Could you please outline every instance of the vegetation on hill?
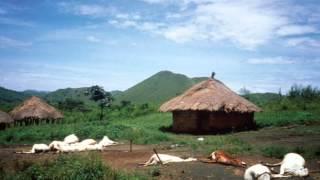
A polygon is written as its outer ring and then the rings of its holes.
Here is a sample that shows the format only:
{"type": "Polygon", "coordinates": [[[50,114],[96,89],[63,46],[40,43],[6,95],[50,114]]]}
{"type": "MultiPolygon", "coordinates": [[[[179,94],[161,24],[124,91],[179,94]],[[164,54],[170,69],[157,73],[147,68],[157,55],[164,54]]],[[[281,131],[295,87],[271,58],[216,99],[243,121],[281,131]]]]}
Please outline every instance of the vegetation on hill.
{"type": "Polygon", "coordinates": [[[109,92],[112,94],[110,95],[114,96],[118,96],[122,93],[124,92],[118,90],[114,90],[109,92]]]}
{"type": "Polygon", "coordinates": [[[168,100],[173,97],[178,95],[182,93],[193,85],[208,78],[188,78],[187,76],[180,74],[176,74],[169,71],[161,71],[132,87],[120,94],[115,96],[115,100],[118,105],[122,101],[129,101],[135,104],[142,104],[146,103],[158,105],[168,100]]]}
{"type": "Polygon", "coordinates": [[[28,97],[29,96],[23,93],[12,90],[7,89],[2,87],[0,87],[0,109],[4,111],[8,111],[12,109],[12,108],[20,103],[28,97]]]}
{"type": "Polygon", "coordinates": [[[21,92],[24,94],[30,96],[34,96],[41,97],[41,98],[46,96],[46,95],[50,93],[49,91],[45,91],[31,90],[26,90],[21,92]]]}
{"type": "Polygon", "coordinates": [[[88,89],[88,87],[83,87],[81,88],[72,88],[60,89],[52,92],[43,97],[52,104],[58,104],[59,102],[63,102],[69,99],[80,101],[87,105],[94,105],[95,103],[89,99],[91,98],[85,95],[88,89]]]}

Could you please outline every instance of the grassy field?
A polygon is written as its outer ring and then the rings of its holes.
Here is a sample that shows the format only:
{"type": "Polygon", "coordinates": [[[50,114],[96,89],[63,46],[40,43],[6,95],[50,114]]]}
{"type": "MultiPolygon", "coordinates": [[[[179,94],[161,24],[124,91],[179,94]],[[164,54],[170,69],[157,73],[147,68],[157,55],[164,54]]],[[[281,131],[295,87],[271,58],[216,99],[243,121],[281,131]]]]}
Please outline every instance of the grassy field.
{"type": "MultiPolygon", "coordinates": [[[[81,112],[76,110],[64,112],[65,117],[61,124],[44,124],[28,126],[14,127],[8,129],[0,132],[0,145],[9,145],[41,143],[48,143],[54,140],[61,140],[69,134],[74,133],[81,139],[88,138],[100,139],[105,135],[117,141],[127,143],[132,139],[134,144],[160,145],[164,147],[177,144],[194,154],[206,155],[217,149],[221,149],[236,155],[250,155],[254,154],[260,156],[281,158],[286,152],[296,152],[301,154],[307,158],[320,158],[320,146],[319,142],[320,132],[320,107],[318,94],[315,98],[309,99],[293,98],[289,96],[282,97],[274,94],[268,94],[264,99],[258,98],[254,94],[252,101],[261,106],[265,111],[255,114],[255,118],[259,131],[238,132],[216,135],[206,135],[200,136],[206,139],[202,142],[197,140],[199,136],[184,134],[176,134],[166,131],[172,124],[172,118],[170,113],[159,113],[155,110],[158,108],[151,105],[145,106],[131,104],[124,106],[114,106],[105,111],[106,116],[102,121],[98,120],[99,109],[95,108],[90,111],[81,112]]],[[[105,178],[122,179],[140,179],[145,177],[135,174],[129,174],[114,171],[100,162],[97,157],[89,156],[84,158],[84,160],[76,156],[60,156],[62,157],[47,164],[32,164],[18,171],[11,179],[21,179],[21,177],[36,177],[33,179],[49,179],[47,177],[57,173],[56,179],[64,175],[59,173],[65,172],[75,179],[105,178]],[[65,171],[60,168],[71,166],[77,166],[77,169],[65,171]],[[86,172],[82,174],[78,171],[86,172]]]]}
{"type": "MultiPolygon", "coordinates": [[[[320,126],[304,126],[309,122],[318,123],[313,113],[310,117],[307,112],[295,112],[298,114],[303,113],[300,116],[286,112],[273,115],[267,112],[256,115],[258,125],[263,128],[258,131],[241,132],[222,135],[204,135],[205,141],[202,142],[197,140],[197,136],[185,134],[178,134],[162,131],[163,127],[169,127],[172,122],[170,113],[151,113],[137,117],[125,117],[119,118],[111,117],[107,120],[102,121],[96,120],[97,115],[96,112],[86,113],[72,112],[74,113],[67,113],[64,123],[58,124],[45,124],[10,128],[0,133],[0,144],[19,144],[48,143],[53,140],[61,140],[68,134],[75,133],[80,139],[87,138],[101,139],[105,135],[117,141],[127,143],[131,138],[135,144],[156,144],[164,147],[177,144],[195,155],[206,155],[217,149],[221,149],[235,155],[257,155],[280,158],[287,152],[297,152],[308,158],[320,158],[320,144],[311,144],[311,146],[304,146],[287,144],[282,142],[275,142],[271,139],[282,137],[307,137],[320,136],[320,126]],[[295,125],[296,122],[297,127],[292,129],[282,130],[282,126],[295,125]],[[288,118],[297,118],[291,122],[288,118]],[[267,144],[267,139],[272,141],[267,144]]],[[[59,179],[67,176],[73,179],[149,179],[151,175],[123,172],[111,168],[107,165],[103,164],[99,156],[93,154],[88,156],[74,155],[62,155],[55,159],[49,162],[42,162],[23,165],[12,174],[2,173],[2,179],[59,179]]]]}
{"type": "MultiPolygon", "coordinates": [[[[247,143],[237,138],[237,133],[222,135],[207,135],[205,143],[199,143],[196,139],[198,136],[183,134],[175,134],[161,130],[170,126],[172,122],[170,113],[150,113],[147,115],[135,117],[123,117],[119,118],[111,117],[107,120],[101,121],[97,120],[95,112],[89,113],[83,113],[75,112],[66,114],[65,122],[59,124],[45,124],[29,126],[16,127],[10,128],[0,133],[0,144],[21,144],[44,143],[48,143],[54,140],[61,140],[67,135],[74,133],[81,139],[88,138],[100,139],[105,135],[118,141],[128,142],[131,138],[135,144],[178,144],[189,147],[194,150],[208,153],[214,149],[223,149],[233,153],[247,153],[255,149],[247,143]]],[[[298,124],[302,125],[314,122],[317,122],[317,116],[309,112],[283,112],[275,114],[266,112],[256,114],[257,123],[259,127],[281,126],[298,124]]],[[[303,131],[297,131],[296,134],[306,133],[309,129],[309,133],[314,132],[311,126],[303,131]]]]}

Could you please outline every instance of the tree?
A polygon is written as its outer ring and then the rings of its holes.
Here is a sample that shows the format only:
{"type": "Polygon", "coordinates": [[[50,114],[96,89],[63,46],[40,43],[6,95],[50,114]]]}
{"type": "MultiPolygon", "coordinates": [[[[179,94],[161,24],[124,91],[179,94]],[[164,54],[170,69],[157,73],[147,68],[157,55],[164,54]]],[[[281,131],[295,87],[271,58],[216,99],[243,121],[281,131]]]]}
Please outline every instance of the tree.
{"type": "Polygon", "coordinates": [[[131,101],[122,100],[120,103],[121,105],[121,107],[126,107],[131,106],[131,101]]]}
{"type": "Polygon", "coordinates": [[[104,115],[103,112],[104,108],[106,107],[110,107],[113,100],[112,96],[110,92],[106,92],[103,88],[97,85],[90,87],[86,93],[86,95],[89,95],[91,100],[97,102],[100,108],[100,114],[99,119],[102,120],[104,115]]]}
{"type": "Polygon", "coordinates": [[[86,109],[84,102],[83,101],[69,98],[67,98],[63,101],[58,102],[58,105],[59,109],[63,109],[69,111],[77,110],[80,111],[87,111],[87,107],[86,109]]]}
{"type": "Polygon", "coordinates": [[[249,89],[248,91],[248,89],[244,87],[239,90],[240,95],[241,95],[245,96],[250,94],[251,93],[249,89]]]}
{"type": "Polygon", "coordinates": [[[313,87],[310,85],[306,86],[294,84],[290,89],[288,93],[288,97],[292,99],[300,99],[306,101],[311,101],[315,99],[316,98],[320,97],[320,90],[317,89],[319,88],[313,87]]]}

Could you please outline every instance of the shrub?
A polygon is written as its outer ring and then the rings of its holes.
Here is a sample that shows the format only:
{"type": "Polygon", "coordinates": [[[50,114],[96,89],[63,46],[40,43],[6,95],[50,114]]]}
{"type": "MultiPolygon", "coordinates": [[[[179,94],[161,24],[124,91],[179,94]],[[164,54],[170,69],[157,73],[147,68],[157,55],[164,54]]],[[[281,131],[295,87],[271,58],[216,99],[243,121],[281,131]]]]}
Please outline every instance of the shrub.
{"type": "Polygon", "coordinates": [[[149,173],[152,177],[156,177],[161,175],[161,172],[158,166],[155,166],[151,168],[149,172],[149,173]]]}
{"type": "Polygon", "coordinates": [[[280,158],[278,159],[283,158],[283,157],[286,153],[290,152],[287,148],[280,146],[268,146],[270,147],[265,147],[261,150],[263,155],[267,157],[271,157],[280,158]]]}

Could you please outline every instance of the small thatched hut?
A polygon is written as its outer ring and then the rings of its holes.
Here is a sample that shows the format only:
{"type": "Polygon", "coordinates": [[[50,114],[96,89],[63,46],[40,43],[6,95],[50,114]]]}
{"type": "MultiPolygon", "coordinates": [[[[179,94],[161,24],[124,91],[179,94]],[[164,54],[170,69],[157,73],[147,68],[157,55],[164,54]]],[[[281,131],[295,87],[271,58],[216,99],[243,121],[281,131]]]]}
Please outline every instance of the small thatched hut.
{"type": "Polygon", "coordinates": [[[0,130],[4,130],[6,127],[10,126],[10,123],[11,125],[14,121],[9,114],[6,113],[2,111],[0,111],[0,130]]]}
{"type": "Polygon", "coordinates": [[[193,133],[213,133],[224,132],[233,130],[250,129],[255,127],[254,117],[254,113],[262,110],[252,103],[238,95],[218,80],[210,78],[197,84],[196,84],[181,95],[174,98],[164,103],[160,108],[161,112],[173,112],[173,123],[172,130],[176,132],[193,133]]]}
{"type": "Polygon", "coordinates": [[[14,119],[16,125],[16,122],[20,122],[21,125],[23,121],[27,125],[33,123],[38,123],[43,120],[46,120],[46,122],[53,122],[57,120],[62,119],[63,117],[62,113],[57,110],[53,107],[51,106],[41,99],[37,97],[34,96],[26,100],[21,104],[15,108],[10,112],[10,114],[13,118],[14,119]]]}

